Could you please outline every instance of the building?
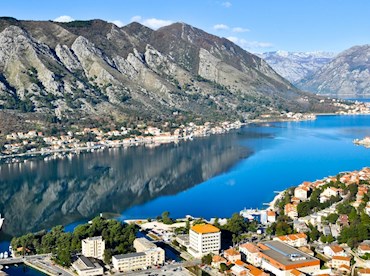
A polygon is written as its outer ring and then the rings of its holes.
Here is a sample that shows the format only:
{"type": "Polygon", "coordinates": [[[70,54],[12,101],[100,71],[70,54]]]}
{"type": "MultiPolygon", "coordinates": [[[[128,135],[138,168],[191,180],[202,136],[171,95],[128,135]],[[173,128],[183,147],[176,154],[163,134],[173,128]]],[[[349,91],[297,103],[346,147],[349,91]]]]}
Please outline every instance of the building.
{"type": "Polygon", "coordinates": [[[338,256],[333,256],[333,257],[331,261],[331,267],[334,268],[338,269],[343,265],[349,267],[350,267],[350,263],[351,259],[350,257],[338,256]]]}
{"type": "Polygon", "coordinates": [[[359,269],[358,272],[358,276],[370,276],[370,269],[368,268],[366,269],[359,269]]]}
{"type": "Polygon", "coordinates": [[[252,265],[247,265],[245,266],[248,271],[247,274],[247,276],[266,276],[270,275],[257,268],[252,265]]]}
{"type": "Polygon", "coordinates": [[[303,233],[300,233],[296,234],[292,234],[283,236],[279,236],[272,239],[278,241],[283,242],[291,246],[296,247],[306,246],[307,244],[307,235],[303,233]]]}
{"type": "Polygon", "coordinates": [[[227,260],[219,255],[215,255],[212,257],[212,261],[211,266],[217,269],[220,269],[220,266],[222,263],[226,264],[227,262],[227,260]]]}
{"type": "Polygon", "coordinates": [[[261,267],[266,270],[278,276],[289,276],[291,271],[295,269],[301,272],[308,274],[312,274],[320,270],[320,260],[305,253],[297,249],[279,241],[268,241],[260,244],[261,250],[260,254],[262,259],[261,263],[261,267]]]}
{"type": "Polygon", "coordinates": [[[102,238],[102,236],[99,236],[95,237],[90,237],[83,240],[82,241],[82,255],[86,256],[87,257],[91,257],[103,260],[104,256],[105,246],[105,242],[102,238]]]}
{"type": "Polygon", "coordinates": [[[268,212],[267,210],[267,221],[271,223],[275,222],[276,220],[276,213],[273,211],[269,210],[268,212]]]}
{"type": "Polygon", "coordinates": [[[133,243],[133,245],[136,251],[139,252],[144,252],[151,249],[156,248],[158,247],[152,242],[145,238],[136,238],[133,243]]]}
{"type": "Polygon", "coordinates": [[[257,246],[251,243],[246,243],[239,246],[239,249],[241,253],[242,260],[243,260],[255,266],[259,267],[261,264],[261,258],[259,254],[260,250],[257,246]]]}
{"type": "Polygon", "coordinates": [[[325,246],[323,250],[325,255],[331,258],[334,256],[346,256],[344,249],[338,245],[327,245],[329,246],[325,246]]]}
{"type": "Polygon", "coordinates": [[[82,255],[73,263],[72,262],[72,267],[76,270],[77,274],[81,276],[89,276],[102,275],[104,274],[103,267],[98,263],[94,261],[92,261],[86,257],[82,255]]]}
{"type": "Polygon", "coordinates": [[[165,258],[165,252],[162,248],[158,247],[152,242],[144,238],[138,238],[134,240],[134,247],[137,251],[136,253],[132,253],[126,254],[116,255],[112,257],[112,262],[113,266],[116,270],[121,272],[134,270],[141,269],[145,269],[154,265],[163,265],[165,258]]]}
{"type": "Polygon", "coordinates": [[[293,204],[289,203],[284,206],[284,214],[288,216],[289,217],[294,220],[294,219],[298,217],[297,206],[293,204]]]}
{"type": "Polygon", "coordinates": [[[230,248],[224,251],[224,257],[229,261],[233,263],[237,261],[237,260],[241,260],[241,256],[240,252],[239,252],[233,248],[230,248]]]}
{"type": "Polygon", "coordinates": [[[188,252],[192,255],[197,258],[201,258],[201,257],[210,253],[218,254],[221,247],[221,231],[216,227],[210,224],[198,224],[193,226],[192,226],[189,232],[189,245],[188,252]]]}
{"type": "Polygon", "coordinates": [[[128,271],[146,268],[151,265],[147,265],[146,255],[143,251],[138,253],[134,253],[115,255],[112,258],[112,264],[115,269],[120,272],[128,271]]]}
{"type": "Polygon", "coordinates": [[[180,244],[178,245],[185,247],[187,249],[189,246],[189,234],[183,234],[181,235],[177,235],[175,240],[180,244]]]}
{"type": "Polygon", "coordinates": [[[358,247],[357,251],[359,256],[362,256],[366,254],[370,254],[370,244],[366,243],[361,243],[358,247]]]}
{"type": "Polygon", "coordinates": [[[296,269],[294,269],[290,271],[290,275],[293,276],[305,276],[305,274],[301,272],[296,269]]]}
{"type": "Polygon", "coordinates": [[[295,187],[294,193],[294,197],[298,198],[302,201],[303,201],[307,200],[308,194],[309,189],[306,187],[300,186],[296,188],[295,187]]]}

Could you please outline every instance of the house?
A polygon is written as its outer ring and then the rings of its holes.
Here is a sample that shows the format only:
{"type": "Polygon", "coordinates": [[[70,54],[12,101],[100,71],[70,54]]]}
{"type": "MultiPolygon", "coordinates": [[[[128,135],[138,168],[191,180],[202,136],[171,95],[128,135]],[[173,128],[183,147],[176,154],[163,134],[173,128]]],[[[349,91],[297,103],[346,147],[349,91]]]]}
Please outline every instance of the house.
{"type": "Polygon", "coordinates": [[[215,255],[212,257],[212,261],[211,266],[217,269],[221,269],[220,268],[221,263],[227,264],[227,260],[219,255],[215,255]]]}
{"type": "Polygon", "coordinates": [[[270,275],[266,273],[252,265],[249,264],[244,267],[248,270],[247,275],[248,276],[266,276],[270,275]]]}
{"type": "Polygon", "coordinates": [[[235,265],[231,267],[231,273],[236,276],[246,276],[248,271],[244,266],[239,265],[235,264],[235,265]]]}
{"type": "Polygon", "coordinates": [[[306,201],[308,197],[308,194],[309,188],[302,186],[297,186],[299,187],[295,188],[294,193],[294,197],[295,197],[301,200],[302,201],[306,201]]]}
{"type": "Polygon", "coordinates": [[[370,276],[370,268],[365,268],[367,269],[360,269],[358,270],[358,274],[356,275],[361,276],[370,276]]]}
{"type": "Polygon", "coordinates": [[[292,197],[291,200],[292,203],[295,204],[299,204],[301,201],[302,200],[297,197],[292,197]]]}
{"type": "Polygon", "coordinates": [[[344,214],[340,214],[342,215],[339,215],[337,222],[340,225],[345,227],[349,226],[349,220],[348,215],[344,214]]]}
{"type": "Polygon", "coordinates": [[[338,269],[338,270],[342,272],[342,274],[348,274],[348,276],[351,272],[351,267],[347,265],[343,265],[345,264],[341,265],[340,265],[338,269]]]}
{"type": "Polygon", "coordinates": [[[325,189],[320,195],[320,203],[322,203],[328,200],[333,196],[334,196],[334,197],[339,195],[339,189],[338,189],[334,187],[329,187],[325,189]]]}
{"type": "Polygon", "coordinates": [[[233,263],[234,263],[239,260],[241,260],[241,256],[240,252],[239,252],[233,248],[231,248],[224,251],[224,257],[229,261],[233,263]]]}
{"type": "Polygon", "coordinates": [[[362,256],[366,254],[370,254],[370,244],[368,243],[361,243],[358,247],[357,252],[359,256],[362,256]]]}
{"type": "Polygon", "coordinates": [[[314,252],[306,246],[301,246],[303,247],[299,247],[298,249],[303,252],[309,255],[314,256],[314,252]]]}
{"type": "Polygon", "coordinates": [[[257,246],[251,243],[246,243],[239,246],[239,249],[241,253],[242,260],[243,260],[255,266],[259,267],[261,264],[261,258],[259,254],[260,250],[257,246]]]}
{"type": "Polygon", "coordinates": [[[299,233],[297,234],[293,234],[282,236],[274,237],[273,240],[277,240],[278,241],[283,242],[291,246],[296,247],[306,246],[307,244],[307,235],[303,233],[299,233]]]}
{"type": "Polygon", "coordinates": [[[324,254],[329,257],[331,258],[335,256],[341,256],[345,257],[346,255],[344,249],[338,245],[328,245],[324,247],[324,254]]]}
{"type": "Polygon", "coordinates": [[[294,219],[298,217],[297,206],[293,204],[289,203],[284,206],[284,211],[285,215],[286,215],[294,220],[294,219]]]}
{"type": "Polygon", "coordinates": [[[331,267],[334,268],[339,268],[343,265],[350,267],[350,265],[351,257],[339,256],[333,256],[331,262],[331,267]]]}
{"type": "Polygon", "coordinates": [[[85,256],[81,255],[73,264],[72,262],[72,267],[76,270],[77,274],[81,276],[88,276],[103,275],[103,268],[98,262],[90,260],[90,259],[85,256]]]}
{"type": "Polygon", "coordinates": [[[293,221],[293,227],[295,231],[300,232],[308,232],[310,229],[309,228],[304,221],[299,221],[301,220],[297,219],[293,221]]]}
{"type": "Polygon", "coordinates": [[[276,213],[273,211],[269,210],[268,212],[267,210],[267,221],[272,223],[276,221],[276,213]]]}

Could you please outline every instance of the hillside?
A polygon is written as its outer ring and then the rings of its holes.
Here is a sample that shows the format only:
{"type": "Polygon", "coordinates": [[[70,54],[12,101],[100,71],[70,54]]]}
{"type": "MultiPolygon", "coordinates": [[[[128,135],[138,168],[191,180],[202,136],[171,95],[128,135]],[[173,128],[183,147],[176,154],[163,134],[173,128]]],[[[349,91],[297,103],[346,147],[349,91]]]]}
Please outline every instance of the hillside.
{"type": "Polygon", "coordinates": [[[11,130],[26,128],[44,128],[48,124],[56,124],[64,129],[66,125],[113,126],[130,123],[151,122],[157,123],[167,121],[181,123],[191,120],[197,121],[235,119],[247,120],[263,114],[284,111],[298,112],[332,110],[334,107],[320,105],[320,98],[300,91],[279,75],[262,59],[242,49],[225,38],[220,38],[183,23],[176,23],[154,31],[138,23],[132,23],[121,28],[113,24],[101,20],[75,21],[68,23],[60,23],[49,21],[23,21],[2,17],[0,23],[0,115],[3,119],[0,126],[4,134],[11,130]]]}
{"type": "Polygon", "coordinates": [[[361,46],[355,46],[339,54],[330,62],[325,65],[311,76],[304,79],[298,84],[301,87],[310,91],[321,94],[342,97],[347,97],[356,98],[370,95],[370,45],[365,45],[361,46]]]}

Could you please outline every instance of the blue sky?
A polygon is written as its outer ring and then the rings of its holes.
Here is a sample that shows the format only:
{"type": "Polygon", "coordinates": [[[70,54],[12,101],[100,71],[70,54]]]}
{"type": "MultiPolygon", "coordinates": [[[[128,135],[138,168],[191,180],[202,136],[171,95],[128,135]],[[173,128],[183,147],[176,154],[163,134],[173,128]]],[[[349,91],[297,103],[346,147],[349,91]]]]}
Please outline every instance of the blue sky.
{"type": "Polygon", "coordinates": [[[97,18],[114,22],[119,25],[129,23],[133,20],[138,21],[150,27],[155,28],[174,22],[184,22],[216,35],[228,38],[251,52],[261,52],[278,50],[297,51],[324,51],[339,52],[355,45],[366,44],[370,42],[370,1],[363,0],[226,0],[87,0],[1,0],[0,16],[13,16],[18,19],[43,20],[53,20],[62,16],[61,20],[68,18],[84,20],[97,18]]]}

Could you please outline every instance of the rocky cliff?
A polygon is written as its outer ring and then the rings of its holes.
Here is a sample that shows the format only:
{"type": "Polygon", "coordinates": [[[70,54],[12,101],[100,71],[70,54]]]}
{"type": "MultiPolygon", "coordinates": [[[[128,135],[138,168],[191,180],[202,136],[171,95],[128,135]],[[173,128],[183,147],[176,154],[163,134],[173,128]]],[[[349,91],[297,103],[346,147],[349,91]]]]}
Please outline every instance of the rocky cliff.
{"type": "MultiPolygon", "coordinates": [[[[242,49],[225,38],[220,38],[183,23],[176,23],[155,31],[135,22],[121,28],[115,25],[101,20],[81,21],[62,23],[47,21],[20,21],[13,18],[0,18],[0,112],[2,116],[13,118],[18,115],[30,125],[30,117],[39,124],[45,121],[71,122],[76,124],[87,123],[96,124],[101,120],[112,122],[131,120],[150,120],[158,122],[165,120],[184,120],[188,118],[206,120],[235,119],[248,119],[262,114],[284,110],[304,112],[327,109],[321,106],[317,97],[301,92],[279,75],[262,59],[242,49]]],[[[10,124],[4,124],[4,128],[10,124]]]]}
{"type": "Polygon", "coordinates": [[[348,97],[355,98],[370,95],[370,45],[364,45],[362,46],[355,46],[339,54],[335,58],[312,75],[300,81],[299,86],[315,93],[341,97],[348,97]]]}

